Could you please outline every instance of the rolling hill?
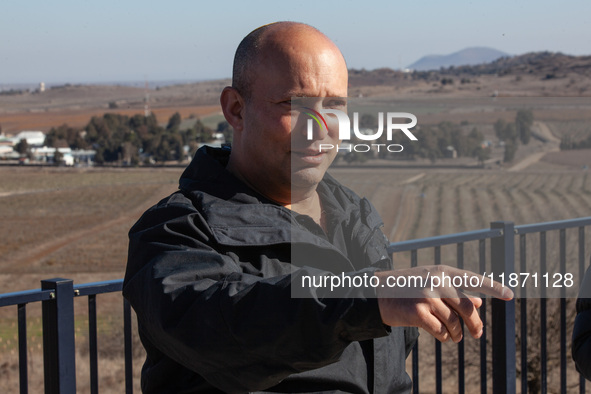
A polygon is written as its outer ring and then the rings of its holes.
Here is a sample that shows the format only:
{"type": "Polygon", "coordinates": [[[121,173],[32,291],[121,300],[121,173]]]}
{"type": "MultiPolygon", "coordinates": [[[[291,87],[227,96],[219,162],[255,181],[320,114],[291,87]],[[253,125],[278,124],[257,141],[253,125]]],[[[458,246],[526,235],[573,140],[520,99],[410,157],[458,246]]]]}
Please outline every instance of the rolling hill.
{"type": "Polygon", "coordinates": [[[419,71],[438,70],[442,67],[458,66],[465,65],[473,65],[491,62],[499,58],[509,56],[508,54],[492,48],[482,47],[470,47],[448,55],[431,55],[425,56],[408,66],[409,69],[419,71]]]}

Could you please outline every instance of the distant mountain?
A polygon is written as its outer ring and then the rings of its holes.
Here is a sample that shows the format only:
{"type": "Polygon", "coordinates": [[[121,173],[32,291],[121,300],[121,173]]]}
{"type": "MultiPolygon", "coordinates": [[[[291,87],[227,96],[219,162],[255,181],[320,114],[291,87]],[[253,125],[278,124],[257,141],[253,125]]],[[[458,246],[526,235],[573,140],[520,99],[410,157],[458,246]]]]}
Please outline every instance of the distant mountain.
{"type": "Polygon", "coordinates": [[[459,75],[463,74],[472,75],[484,75],[488,74],[505,75],[534,75],[546,79],[564,77],[568,74],[579,74],[587,77],[591,77],[591,56],[573,56],[560,53],[544,51],[546,52],[532,52],[521,55],[509,57],[503,57],[489,63],[485,63],[476,65],[457,66],[452,69],[448,68],[441,70],[441,75],[459,75]]]}
{"type": "Polygon", "coordinates": [[[483,47],[472,47],[447,55],[431,55],[425,56],[407,67],[412,70],[422,71],[433,70],[438,70],[442,67],[469,65],[474,65],[491,62],[499,58],[509,56],[509,54],[495,49],[483,47]]]}
{"type": "MultiPolygon", "coordinates": [[[[451,76],[462,78],[478,77],[488,75],[504,76],[508,75],[536,77],[543,81],[558,78],[574,78],[578,76],[591,79],[591,55],[583,56],[574,56],[544,51],[546,52],[532,52],[521,55],[502,57],[487,63],[438,68],[432,71],[423,71],[415,70],[411,72],[382,68],[373,70],[359,69],[349,69],[349,87],[376,86],[395,86],[399,88],[412,86],[418,80],[438,82],[444,77],[451,76]]],[[[591,88],[584,86],[580,86],[585,91],[591,88]]]]}

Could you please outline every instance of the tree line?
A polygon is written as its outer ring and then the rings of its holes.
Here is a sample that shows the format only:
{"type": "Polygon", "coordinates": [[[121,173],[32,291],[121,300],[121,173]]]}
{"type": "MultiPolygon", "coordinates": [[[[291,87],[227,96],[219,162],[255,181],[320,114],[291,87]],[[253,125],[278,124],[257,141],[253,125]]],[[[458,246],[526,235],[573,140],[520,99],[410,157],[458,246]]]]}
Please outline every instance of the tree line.
{"type": "MultiPolygon", "coordinates": [[[[124,162],[131,165],[136,165],[146,161],[154,162],[181,161],[193,155],[200,143],[210,141],[215,132],[223,133],[226,142],[231,143],[232,135],[232,127],[225,121],[218,123],[216,130],[206,126],[198,119],[189,127],[181,128],[182,118],[178,112],[170,117],[166,126],[160,126],[154,113],[148,116],[138,114],[131,116],[112,113],[92,117],[82,132],[65,124],[51,129],[46,136],[45,145],[51,147],[69,147],[73,149],[92,149],[96,151],[95,162],[99,164],[114,162],[124,162]],[[188,146],[188,153],[184,150],[188,146]]],[[[472,127],[471,131],[465,132],[466,123],[441,122],[435,126],[427,125],[412,130],[419,143],[410,142],[403,133],[395,133],[388,142],[385,133],[374,143],[387,145],[400,144],[405,148],[402,152],[393,154],[384,149],[380,150],[376,156],[381,159],[403,159],[410,160],[418,158],[428,159],[433,162],[446,157],[471,157],[476,159],[482,164],[491,157],[491,147],[484,144],[484,136],[476,127],[472,127]]],[[[514,159],[519,143],[528,144],[531,138],[531,127],[533,123],[533,115],[531,110],[518,110],[514,123],[499,119],[494,125],[495,134],[505,147],[503,162],[510,162],[514,159]]],[[[374,115],[363,114],[360,119],[359,128],[376,130],[378,122],[374,115]]],[[[351,152],[342,156],[346,162],[361,162],[368,159],[368,155],[361,152],[351,152]]],[[[577,149],[579,145],[583,147],[591,147],[591,138],[577,144],[569,142],[570,149],[577,149]]],[[[26,151],[28,147],[24,144],[19,144],[18,151],[26,151]]],[[[365,142],[358,140],[351,140],[353,144],[365,142]]]]}
{"type": "Polygon", "coordinates": [[[519,110],[513,123],[499,119],[494,125],[495,134],[499,140],[503,142],[505,147],[503,161],[506,162],[512,162],[516,153],[520,142],[524,145],[527,145],[531,139],[531,127],[533,124],[533,114],[531,110],[519,110]]]}
{"type": "MultiPolygon", "coordinates": [[[[464,129],[468,122],[456,123],[445,121],[434,126],[428,125],[412,129],[412,133],[417,137],[417,142],[410,141],[403,133],[394,133],[390,141],[386,140],[385,132],[375,143],[384,144],[399,144],[405,148],[400,152],[393,154],[384,149],[377,152],[377,157],[381,159],[401,159],[412,160],[418,158],[428,159],[434,163],[441,158],[470,157],[475,158],[482,166],[486,160],[491,158],[491,147],[485,141],[483,134],[474,126],[468,133],[464,129]]],[[[531,138],[531,127],[533,123],[533,114],[531,110],[518,110],[514,123],[499,119],[494,125],[495,134],[505,147],[503,162],[511,162],[514,158],[519,143],[528,144],[531,138]]],[[[359,125],[360,129],[370,129],[374,132],[378,126],[377,118],[370,114],[365,114],[360,117],[359,125]]],[[[350,152],[343,156],[344,161],[350,163],[367,161],[368,156],[365,152],[350,152]]],[[[356,144],[365,142],[355,138],[351,142],[356,144]]]]}
{"type": "MultiPolygon", "coordinates": [[[[386,132],[374,143],[387,145],[394,144],[401,144],[404,148],[401,152],[393,154],[384,149],[377,152],[377,158],[394,160],[398,159],[411,160],[418,158],[428,159],[432,162],[448,157],[473,157],[478,159],[481,163],[490,158],[491,151],[490,147],[483,146],[484,138],[475,126],[467,135],[462,129],[462,125],[446,121],[434,126],[429,125],[411,129],[418,141],[411,141],[402,133],[394,133],[391,140],[387,140],[386,132]]],[[[365,114],[360,117],[359,129],[370,129],[375,131],[378,123],[374,115],[365,114]]],[[[344,161],[350,163],[367,161],[368,155],[362,152],[350,152],[343,156],[344,161]]],[[[351,142],[356,144],[365,142],[355,138],[351,142]]]]}
{"type": "Polygon", "coordinates": [[[216,131],[204,125],[198,118],[193,126],[181,129],[182,116],[177,112],[170,117],[166,127],[160,126],[154,113],[147,116],[138,114],[130,116],[112,113],[106,113],[101,117],[93,116],[82,132],[65,124],[61,126],[52,128],[46,135],[45,145],[52,147],[59,147],[68,146],[73,149],[92,149],[96,151],[95,162],[99,164],[120,161],[133,165],[137,165],[143,160],[152,160],[156,162],[175,161],[181,161],[186,158],[185,146],[189,147],[189,154],[193,154],[200,143],[210,141],[215,132],[223,133],[227,142],[231,141],[232,130],[227,122],[219,122],[216,131]]]}

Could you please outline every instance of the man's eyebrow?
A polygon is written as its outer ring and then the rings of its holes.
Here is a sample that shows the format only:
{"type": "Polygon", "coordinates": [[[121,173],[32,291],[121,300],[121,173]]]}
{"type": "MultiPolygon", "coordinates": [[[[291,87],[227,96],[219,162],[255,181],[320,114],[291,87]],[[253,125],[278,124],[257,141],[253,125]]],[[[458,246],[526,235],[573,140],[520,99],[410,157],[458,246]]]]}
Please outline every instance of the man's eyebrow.
{"type": "Polygon", "coordinates": [[[289,96],[295,98],[312,98],[331,99],[342,99],[347,102],[348,97],[340,96],[323,96],[319,97],[317,96],[311,96],[307,95],[304,93],[296,93],[290,94],[288,93],[289,96]]]}
{"type": "Polygon", "coordinates": [[[331,96],[324,98],[333,102],[344,104],[346,104],[348,103],[348,99],[343,97],[330,97],[331,96]]]}

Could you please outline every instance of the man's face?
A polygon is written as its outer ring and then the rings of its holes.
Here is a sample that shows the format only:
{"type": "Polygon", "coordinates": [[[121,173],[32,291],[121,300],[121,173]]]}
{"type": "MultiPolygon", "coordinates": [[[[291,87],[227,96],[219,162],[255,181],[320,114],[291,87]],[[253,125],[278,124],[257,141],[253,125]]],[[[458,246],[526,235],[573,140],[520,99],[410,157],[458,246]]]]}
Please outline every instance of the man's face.
{"type": "MultiPolygon", "coordinates": [[[[322,42],[316,45],[307,44],[300,46],[294,45],[287,52],[277,56],[270,52],[264,56],[256,67],[251,95],[245,106],[244,113],[244,129],[241,136],[243,153],[251,160],[246,176],[249,183],[258,185],[258,189],[277,191],[276,196],[288,196],[293,192],[292,198],[297,199],[299,194],[304,194],[316,187],[336,155],[336,150],[319,152],[319,144],[338,145],[338,130],[335,120],[330,117],[325,117],[329,125],[328,130],[316,128],[312,140],[308,140],[306,122],[302,114],[297,118],[297,111],[292,111],[292,97],[317,97],[313,100],[316,110],[328,107],[344,110],[342,97],[347,97],[348,74],[346,66],[341,54],[334,46],[322,42]]],[[[267,191],[269,197],[277,199],[267,191]]]]}

